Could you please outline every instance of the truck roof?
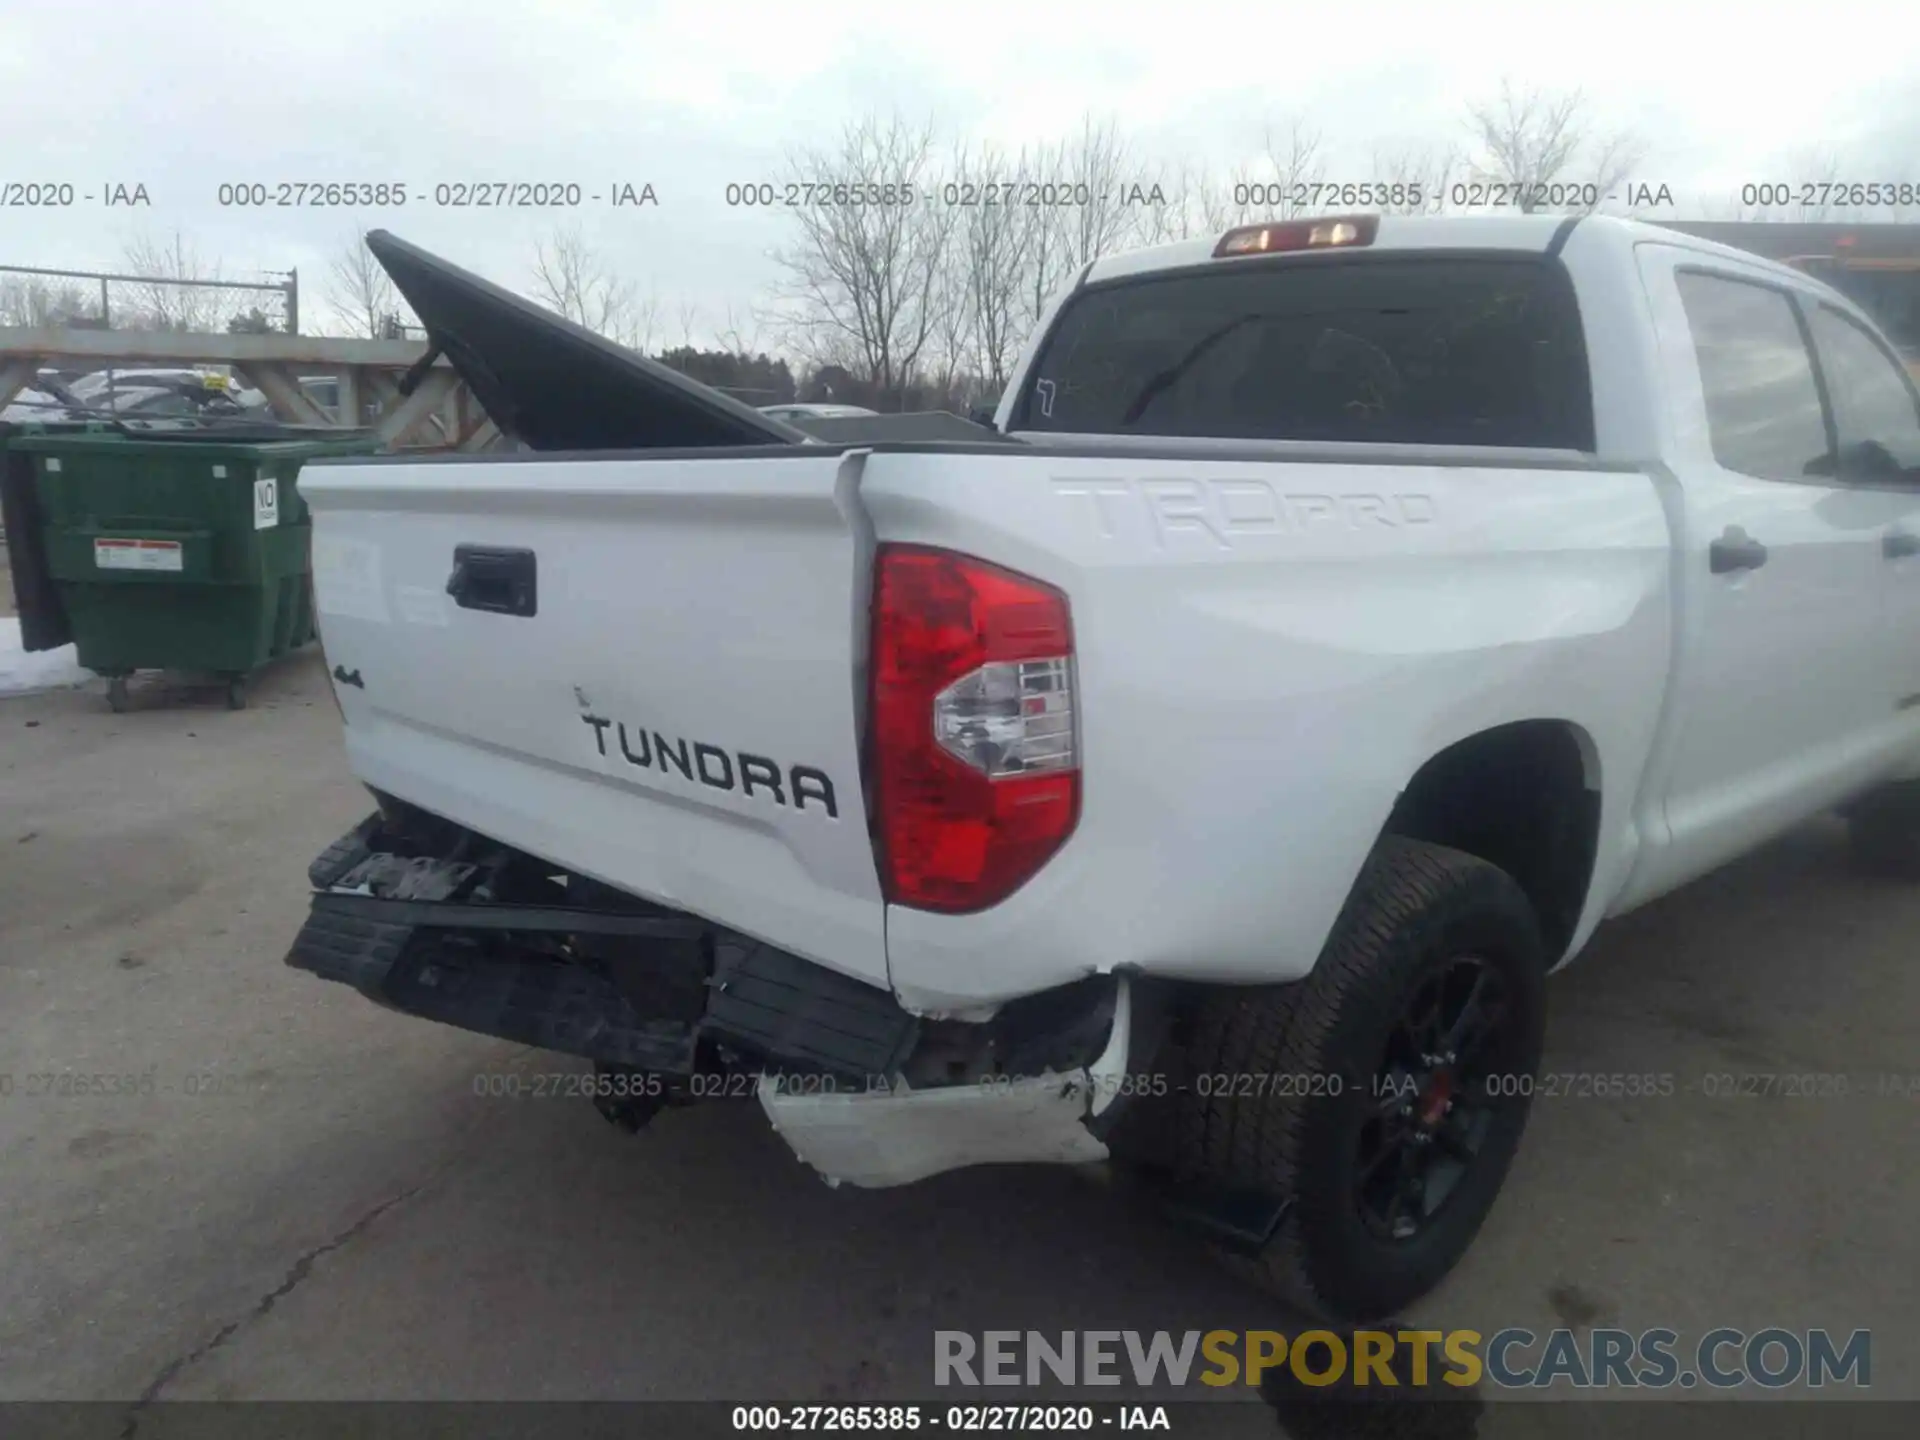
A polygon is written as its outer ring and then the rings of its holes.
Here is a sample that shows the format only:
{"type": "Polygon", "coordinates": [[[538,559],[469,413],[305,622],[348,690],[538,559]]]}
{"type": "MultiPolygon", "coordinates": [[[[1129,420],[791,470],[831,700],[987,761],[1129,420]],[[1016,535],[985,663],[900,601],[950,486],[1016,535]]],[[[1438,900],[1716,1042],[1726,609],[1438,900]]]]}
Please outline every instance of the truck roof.
{"type": "MultiPolygon", "coordinates": [[[[1370,252],[1456,249],[1499,250],[1537,254],[1546,252],[1557,234],[1576,221],[1582,230],[1601,230],[1623,248],[1639,243],[1663,243],[1760,266],[1807,284],[1808,276],[1753,253],[1648,222],[1606,215],[1535,214],[1409,216],[1386,215],[1379,217],[1377,236],[1366,248],[1370,252]]],[[[1083,285],[1209,264],[1220,234],[1199,237],[1106,256],[1094,261],[1082,277],[1083,285]]]]}

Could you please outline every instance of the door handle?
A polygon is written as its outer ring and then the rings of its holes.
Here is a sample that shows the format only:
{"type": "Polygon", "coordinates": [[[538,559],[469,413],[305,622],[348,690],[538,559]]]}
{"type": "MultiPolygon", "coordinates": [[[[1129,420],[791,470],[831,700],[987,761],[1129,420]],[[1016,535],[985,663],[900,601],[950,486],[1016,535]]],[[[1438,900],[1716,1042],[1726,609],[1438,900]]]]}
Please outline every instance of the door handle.
{"type": "Polygon", "coordinates": [[[1766,563],[1768,551],[1765,545],[1749,536],[1740,526],[1729,526],[1721,536],[1712,541],[1709,547],[1710,570],[1716,575],[1758,568],[1766,563]]]}
{"type": "Polygon", "coordinates": [[[1882,547],[1883,557],[1890,560],[1912,556],[1920,553],[1920,536],[1903,530],[1893,530],[1883,537],[1882,547]]]}
{"type": "Polygon", "coordinates": [[[455,547],[454,564],[446,589],[459,608],[530,618],[537,613],[537,566],[535,553],[531,549],[494,547],[462,544],[455,547]]]}

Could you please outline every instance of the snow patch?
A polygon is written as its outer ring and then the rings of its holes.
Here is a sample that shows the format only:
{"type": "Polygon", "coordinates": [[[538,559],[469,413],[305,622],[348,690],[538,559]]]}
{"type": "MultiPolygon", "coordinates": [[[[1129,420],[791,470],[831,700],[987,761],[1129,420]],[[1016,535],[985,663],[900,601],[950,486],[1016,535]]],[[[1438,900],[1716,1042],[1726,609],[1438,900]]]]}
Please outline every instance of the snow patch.
{"type": "Polygon", "coordinates": [[[13,695],[80,686],[96,678],[94,674],[77,663],[75,647],[71,644],[48,651],[31,653],[24,651],[18,618],[0,617],[0,695],[13,695]]]}

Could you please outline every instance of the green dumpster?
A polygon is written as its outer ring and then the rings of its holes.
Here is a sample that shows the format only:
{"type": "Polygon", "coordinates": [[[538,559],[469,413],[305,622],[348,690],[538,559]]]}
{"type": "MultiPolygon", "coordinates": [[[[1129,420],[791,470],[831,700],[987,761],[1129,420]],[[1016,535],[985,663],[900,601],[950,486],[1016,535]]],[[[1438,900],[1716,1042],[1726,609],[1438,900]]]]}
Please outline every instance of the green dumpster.
{"type": "Polygon", "coordinates": [[[116,711],[126,708],[126,676],[145,668],[212,672],[226,681],[229,708],[244,707],[248,677],[262,665],[309,642],[315,634],[310,599],[310,518],[296,486],[300,465],[315,457],[372,453],[380,442],[366,432],[343,432],[318,439],[241,438],[213,430],[117,431],[102,433],[19,434],[9,438],[7,451],[32,463],[46,567],[71,631],[80,664],[109,679],[108,699],[116,711]]]}
{"type": "Polygon", "coordinates": [[[58,592],[47,570],[43,534],[31,456],[9,453],[10,442],[28,435],[102,433],[114,428],[111,423],[95,420],[35,419],[22,422],[0,421],[0,531],[4,531],[8,565],[24,650],[32,653],[58,648],[71,643],[71,635],[58,592]]]}

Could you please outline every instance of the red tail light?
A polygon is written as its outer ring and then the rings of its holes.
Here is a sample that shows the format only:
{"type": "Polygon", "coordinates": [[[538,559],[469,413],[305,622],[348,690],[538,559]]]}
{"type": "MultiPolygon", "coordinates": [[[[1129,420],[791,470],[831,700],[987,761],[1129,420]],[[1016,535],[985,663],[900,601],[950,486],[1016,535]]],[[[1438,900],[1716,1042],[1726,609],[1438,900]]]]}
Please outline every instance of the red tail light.
{"type": "Polygon", "coordinates": [[[1002,900],[1031,878],[1064,843],[1078,820],[1079,782],[1070,616],[1066,597],[1051,586],[965,556],[930,548],[886,545],[877,556],[871,661],[872,768],[876,789],[876,840],[887,898],[895,904],[953,913],[981,910],[1002,900]]]}

